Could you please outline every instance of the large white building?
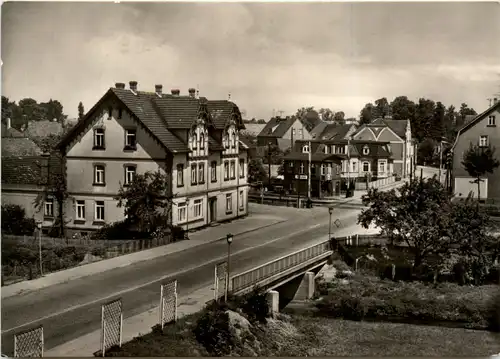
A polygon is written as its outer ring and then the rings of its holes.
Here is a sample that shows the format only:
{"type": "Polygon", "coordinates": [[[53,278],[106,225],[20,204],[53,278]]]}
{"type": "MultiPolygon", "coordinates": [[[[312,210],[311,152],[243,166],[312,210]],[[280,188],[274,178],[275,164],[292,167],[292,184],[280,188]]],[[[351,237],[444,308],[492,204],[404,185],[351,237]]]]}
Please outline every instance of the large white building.
{"type": "Polygon", "coordinates": [[[172,224],[191,229],[212,223],[236,218],[248,214],[247,147],[239,141],[239,133],[244,127],[238,106],[227,100],[210,101],[202,97],[198,98],[195,89],[189,89],[189,95],[180,95],[180,90],[173,90],[168,94],[163,94],[161,85],[157,85],[154,92],[139,91],[136,82],[131,81],[127,89],[123,83],[118,83],[107,91],[97,103],[75,126],[59,145],[65,157],[64,167],[70,199],[66,210],[69,230],[80,232],[97,229],[103,224],[124,219],[124,208],[119,208],[115,199],[121,184],[129,183],[135,174],[159,170],[168,175],[174,200],[172,211],[172,224]]]}

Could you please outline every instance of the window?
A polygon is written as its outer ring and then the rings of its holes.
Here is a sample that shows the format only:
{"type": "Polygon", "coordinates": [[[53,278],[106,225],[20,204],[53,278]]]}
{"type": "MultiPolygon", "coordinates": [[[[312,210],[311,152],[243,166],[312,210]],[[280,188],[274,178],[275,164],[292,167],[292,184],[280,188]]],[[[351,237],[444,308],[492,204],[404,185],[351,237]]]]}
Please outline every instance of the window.
{"type": "Polygon", "coordinates": [[[132,183],[136,173],[136,167],[132,165],[127,165],[129,166],[125,166],[125,185],[129,185],[132,183]]]}
{"type": "Polygon", "coordinates": [[[235,162],[233,159],[230,164],[230,177],[231,179],[235,179],[236,178],[235,171],[235,162]]]}
{"type": "Polygon", "coordinates": [[[128,149],[136,149],[136,130],[128,129],[125,133],[125,148],[128,149]]]}
{"type": "Polygon", "coordinates": [[[204,172],[205,162],[204,164],[203,162],[198,164],[198,183],[200,184],[204,184],[205,182],[204,172]]]}
{"type": "Polygon", "coordinates": [[[369,172],[369,162],[363,162],[363,171],[365,172],[369,172]]]}
{"type": "Polygon", "coordinates": [[[94,185],[98,185],[102,186],[105,185],[105,169],[104,165],[95,165],[94,168],[94,185]]]}
{"type": "Polygon", "coordinates": [[[239,174],[240,178],[244,178],[245,176],[245,161],[244,159],[240,159],[239,162],[239,174]]]}
{"type": "Polygon", "coordinates": [[[232,213],[232,194],[226,194],[226,212],[227,214],[232,213]]]}
{"type": "Polygon", "coordinates": [[[53,217],[54,215],[54,202],[52,198],[46,198],[44,204],[44,216],[47,217],[53,217]]]}
{"type": "Polygon", "coordinates": [[[239,193],[239,207],[240,211],[244,210],[244,193],[245,192],[241,191],[239,193]]]}
{"type": "Polygon", "coordinates": [[[201,133],[200,136],[200,149],[203,150],[204,150],[205,146],[205,137],[204,133],[201,133]]]}
{"type": "Polygon", "coordinates": [[[321,164],[321,175],[325,175],[325,165],[323,164],[321,164]]]}
{"type": "Polygon", "coordinates": [[[184,222],[187,220],[187,206],[186,202],[181,202],[183,203],[179,203],[177,207],[178,207],[178,221],[179,223],[184,222]]]}
{"type": "Polygon", "coordinates": [[[197,149],[197,144],[198,138],[196,133],[193,133],[192,136],[192,149],[195,150],[197,149]]]}
{"type": "Polygon", "coordinates": [[[198,199],[194,201],[194,205],[193,210],[194,214],[194,218],[198,218],[202,217],[202,205],[203,201],[202,199],[198,199]]]}
{"type": "Polygon", "coordinates": [[[352,171],[355,172],[357,171],[356,166],[356,162],[353,162],[352,165],[352,171]]]}
{"type": "Polygon", "coordinates": [[[385,162],[380,162],[379,165],[379,172],[381,173],[385,173],[385,162]]]}
{"type": "Polygon", "coordinates": [[[223,140],[224,144],[224,148],[227,148],[225,149],[229,148],[229,135],[226,133],[225,132],[223,140]]]}
{"type": "Polygon", "coordinates": [[[336,167],[336,174],[339,175],[340,175],[340,166],[338,165],[334,166],[336,167]]]}
{"type": "Polygon", "coordinates": [[[79,220],[85,220],[85,201],[81,200],[77,200],[76,203],[76,219],[79,220]]]}
{"type": "Polygon", "coordinates": [[[94,130],[94,145],[93,149],[104,149],[105,147],[105,139],[104,134],[105,132],[103,128],[98,128],[94,130]]]}
{"type": "Polygon", "coordinates": [[[212,161],[211,164],[211,181],[213,182],[217,182],[217,163],[216,161],[212,161]]]}
{"type": "Polygon", "coordinates": [[[122,119],[122,115],[123,111],[121,108],[118,110],[118,119],[122,119]]]}
{"type": "Polygon", "coordinates": [[[236,145],[236,133],[234,132],[232,132],[232,146],[235,150],[237,146],[236,145]]]}
{"type": "Polygon", "coordinates": [[[488,122],[488,126],[496,126],[496,121],[494,120],[496,120],[494,115],[490,116],[489,115],[488,122]]]}
{"type": "Polygon", "coordinates": [[[485,147],[488,146],[488,136],[480,136],[479,146],[481,147],[485,147]]]}
{"type": "Polygon", "coordinates": [[[224,163],[224,179],[225,181],[229,180],[229,163],[230,162],[226,161],[224,163]]]}
{"type": "Polygon", "coordinates": [[[112,107],[108,107],[108,117],[112,117],[112,111],[113,111],[112,107]]]}
{"type": "Polygon", "coordinates": [[[184,165],[182,164],[178,164],[177,167],[177,187],[181,187],[184,186],[184,175],[183,177],[184,171],[184,165]]]}
{"type": "Polygon", "coordinates": [[[192,164],[191,165],[191,185],[196,185],[197,183],[197,165],[198,164],[194,163],[192,164]]]}
{"type": "Polygon", "coordinates": [[[301,162],[300,167],[300,174],[304,174],[304,164],[305,163],[301,162]]]}
{"type": "Polygon", "coordinates": [[[95,220],[98,221],[104,221],[105,216],[104,209],[105,209],[104,205],[104,201],[96,201],[95,204],[95,220]]]}
{"type": "Polygon", "coordinates": [[[368,155],[369,153],[370,152],[368,147],[366,146],[364,147],[363,148],[363,153],[364,155],[368,155]]]}
{"type": "Polygon", "coordinates": [[[299,137],[303,137],[303,129],[298,129],[298,133],[299,137]]]}
{"type": "Polygon", "coordinates": [[[304,145],[302,148],[302,152],[305,153],[309,153],[309,147],[308,145],[304,145]]]}
{"type": "Polygon", "coordinates": [[[324,153],[327,154],[328,154],[328,146],[325,145],[323,151],[324,149],[324,153]]]}

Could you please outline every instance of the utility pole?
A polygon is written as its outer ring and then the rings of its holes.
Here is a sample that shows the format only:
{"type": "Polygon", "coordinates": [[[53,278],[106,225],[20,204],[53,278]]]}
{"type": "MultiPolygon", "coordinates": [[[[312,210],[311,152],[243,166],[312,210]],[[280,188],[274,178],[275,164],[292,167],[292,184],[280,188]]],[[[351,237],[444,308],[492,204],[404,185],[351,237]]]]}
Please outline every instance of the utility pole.
{"type": "Polygon", "coordinates": [[[441,176],[442,160],[442,139],[440,140],[439,153],[440,151],[439,158],[439,166],[438,177],[440,184],[441,182],[441,176]]]}
{"type": "Polygon", "coordinates": [[[348,178],[347,187],[347,193],[346,197],[349,196],[350,196],[350,137],[348,138],[347,153],[348,160],[347,167],[347,180],[348,178]]]}
{"type": "Polygon", "coordinates": [[[308,156],[308,199],[312,198],[311,197],[311,170],[312,154],[311,141],[308,142],[309,147],[308,156]]]}
{"type": "Polygon", "coordinates": [[[269,177],[268,182],[269,190],[271,190],[271,142],[268,142],[268,175],[269,177]]]}

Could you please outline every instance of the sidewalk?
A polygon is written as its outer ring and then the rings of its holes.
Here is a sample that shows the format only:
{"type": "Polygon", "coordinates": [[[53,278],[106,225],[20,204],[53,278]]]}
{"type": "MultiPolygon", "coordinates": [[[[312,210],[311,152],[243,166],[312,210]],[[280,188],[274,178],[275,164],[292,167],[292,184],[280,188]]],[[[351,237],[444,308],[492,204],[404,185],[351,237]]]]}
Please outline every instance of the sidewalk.
{"type": "MultiPolygon", "coordinates": [[[[100,350],[101,340],[101,331],[100,329],[48,350],[44,352],[44,356],[51,357],[92,357],[94,352],[100,350]]],[[[144,335],[151,332],[153,326],[159,324],[159,307],[157,306],[147,311],[123,320],[122,342],[125,343],[138,336],[144,335]]],[[[214,297],[212,285],[195,291],[189,295],[179,300],[178,313],[178,319],[197,312],[203,309],[208,301],[214,297]]]]}
{"type": "Polygon", "coordinates": [[[215,227],[208,227],[196,232],[189,234],[190,240],[186,240],[172,243],[167,245],[125,255],[109,259],[91,263],[68,269],[48,274],[43,277],[28,281],[28,280],[20,282],[7,286],[1,287],[1,297],[5,298],[27,292],[44,288],[52,285],[64,283],[69,281],[113,269],[127,266],[139,262],[149,260],[188,249],[205,244],[224,239],[227,233],[231,233],[235,236],[251,232],[283,222],[289,219],[275,214],[274,215],[262,214],[252,215],[248,217],[227,223],[223,223],[215,227]]]}

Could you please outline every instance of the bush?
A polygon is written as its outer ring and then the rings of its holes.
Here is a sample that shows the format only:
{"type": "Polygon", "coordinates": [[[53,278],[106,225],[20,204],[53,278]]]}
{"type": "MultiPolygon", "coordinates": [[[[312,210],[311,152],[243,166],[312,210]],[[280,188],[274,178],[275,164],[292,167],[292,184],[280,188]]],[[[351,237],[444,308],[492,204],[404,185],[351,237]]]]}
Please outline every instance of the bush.
{"type": "Polygon", "coordinates": [[[269,305],[266,298],[266,294],[261,292],[256,288],[252,293],[245,297],[241,306],[243,313],[247,315],[248,319],[253,322],[266,323],[267,319],[269,316],[270,310],[269,305]]]}
{"type": "Polygon", "coordinates": [[[126,221],[118,221],[111,224],[106,224],[92,234],[91,237],[92,240],[118,240],[141,239],[145,239],[150,238],[150,234],[145,232],[140,232],[132,225],[126,221]]]}
{"type": "Polygon", "coordinates": [[[26,216],[25,209],[18,205],[1,205],[1,225],[2,233],[6,234],[21,235],[32,235],[35,230],[36,226],[34,218],[27,218],[26,216]]]}
{"type": "Polygon", "coordinates": [[[171,229],[171,233],[173,241],[183,240],[185,236],[185,230],[180,226],[172,226],[171,229]]]}
{"type": "Polygon", "coordinates": [[[212,355],[217,356],[222,356],[230,354],[235,345],[235,339],[229,328],[229,318],[226,312],[228,306],[215,303],[205,309],[204,313],[197,321],[193,331],[197,341],[204,346],[207,351],[212,355]]]}
{"type": "Polygon", "coordinates": [[[488,328],[492,331],[496,332],[500,332],[500,290],[492,299],[489,304],[489,305],[488,328]]]}

